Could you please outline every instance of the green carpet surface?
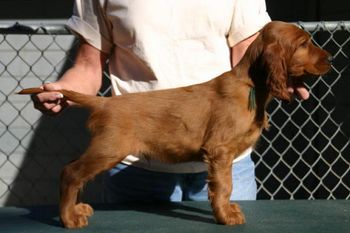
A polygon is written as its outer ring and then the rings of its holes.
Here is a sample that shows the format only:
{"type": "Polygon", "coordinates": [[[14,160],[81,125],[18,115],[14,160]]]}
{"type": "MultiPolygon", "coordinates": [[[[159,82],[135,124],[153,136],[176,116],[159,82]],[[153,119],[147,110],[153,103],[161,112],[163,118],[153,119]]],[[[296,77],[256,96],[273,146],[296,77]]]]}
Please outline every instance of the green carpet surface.
{"type": "Polygon", "coordinates": [[[261,233],[350,233],[350,201],[341,200],[331,201],[322,200],[314,201],[262,201],[243,201],[239,203],[246,216],[247,223],[239,226],[228,226],[218,225],[214,222],[209,202],[194,202],[143,204],[128,204],[115,206],[95,205],[95,213],[89,220],[89,226],[83,229],[69,230],[62,228],[58,218],[58,206],[9,207],[0,208],[0,232],[13,233],[34,233],[77,232],[106,233],[104,232],[129,233],[135,232],[144,233],[158,233],[177,232],[182,233],[213,232],[217,233],[224,232],[237,233],[235,232],[261,233]]]}

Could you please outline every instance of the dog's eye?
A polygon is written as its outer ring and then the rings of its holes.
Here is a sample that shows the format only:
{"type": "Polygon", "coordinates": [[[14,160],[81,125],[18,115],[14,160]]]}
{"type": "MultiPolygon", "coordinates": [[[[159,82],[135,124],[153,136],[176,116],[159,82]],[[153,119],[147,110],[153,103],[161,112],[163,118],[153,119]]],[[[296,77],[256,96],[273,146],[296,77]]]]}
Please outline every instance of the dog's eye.
{"type": "Polygon", "coordinates": [[[308,39],[307,41],[305,41],[302,43],[300,45],[301,48],[307,48],[309,44],[309,43],[308,39]]]}

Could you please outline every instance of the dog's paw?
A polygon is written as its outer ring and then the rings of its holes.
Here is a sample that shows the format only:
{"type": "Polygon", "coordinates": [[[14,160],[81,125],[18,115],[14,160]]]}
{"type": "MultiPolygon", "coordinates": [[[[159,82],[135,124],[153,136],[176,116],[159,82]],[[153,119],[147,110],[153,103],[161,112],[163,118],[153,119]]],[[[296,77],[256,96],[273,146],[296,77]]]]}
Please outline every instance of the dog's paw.
{"type": "Polygon", "coordinates": [[[93,209],[90,205],[81,203],[80,203],[76,205],[75,205],[73,209],[70,213],[66,213],[61,216],[61,220],[65,228],[73,229],[76,228],[82,228],[87,226],[88,224],[88,217],[90,217],[93,213],[93,209]]]}
{"type": "Polygon", "coordinates": [[[228,214],[227,225],[235,225],[244,224],[245,222],[245,217],[238,204],[232,203],[230,206],[230,214],[228,214]]]}
{"type": "Polygon", "coordinates": [[[84,215],[88,217],[92,216],[94,212],[92,207],[90,205],[82,203],[80,203],[75,206],[75,210],[77,214],[84,215]]]}
{"type": "Polygon", "coordinates": [[[245,222],[245,217],[240,208],[238,204],[232,203],[228,209],[224,209],[227,210],[223,213],[219,214],[216,219],[219,224],[228,225],[237,225],[244,224],[245,222]]]}

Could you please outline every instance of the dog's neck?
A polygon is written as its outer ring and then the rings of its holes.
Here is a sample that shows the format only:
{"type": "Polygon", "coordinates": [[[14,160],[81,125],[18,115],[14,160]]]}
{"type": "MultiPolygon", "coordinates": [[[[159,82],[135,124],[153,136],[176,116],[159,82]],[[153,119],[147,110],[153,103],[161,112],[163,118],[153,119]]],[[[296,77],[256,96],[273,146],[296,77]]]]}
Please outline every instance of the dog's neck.
{"type": "Polygon", "coordinates": [[[250,59],[248,57],[244,57],[241,61],[233,70],[235,76],[244,81],[248,87],[249,94],[248,95],[248,110],[255,113],[257,122],[260,122],[262,127],[265,123],[265,110],[269,102],[271,101],[272,97],[269,92],[269,90],[266,82],[268,73],[261,65],[260,59],[258,59],[254,62],[251,63],[250,59]]]}
{"type": "Polygon", "coordinates": [[[250,61],[250,58],[245,56],[241,61],[233,70],[233,71],[238,78],[245,81],[250,88],[249,93],[249,100],[251,107],[261,105],[265,108],[269,101],[272,97],[270,96],[268,87],[266,82],[268,75],[268,71],[262,66],[259,57],[253,62],[250,61]],[[255,98],[255,103],[253,102],[255,98]]]}

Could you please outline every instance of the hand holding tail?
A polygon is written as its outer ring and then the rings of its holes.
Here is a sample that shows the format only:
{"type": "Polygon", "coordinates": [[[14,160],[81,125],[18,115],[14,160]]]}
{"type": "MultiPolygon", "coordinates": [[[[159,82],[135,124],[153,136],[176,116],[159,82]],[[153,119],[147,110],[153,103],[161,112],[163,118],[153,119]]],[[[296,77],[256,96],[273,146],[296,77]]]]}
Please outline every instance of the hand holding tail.
{"type": "Polygon", "coordinates": [[[44,84],[43,86],[39,87],[27,88],[22,90],[17,93],[22,95],[26,94],[30,94],[35,108],[45,114],[50,115],[55,115],[59,113],[65,108],[69,105],[66,99],[64,98],[63,94],[58,91],[62,88],[60,86],[55,83],[51,83],[49,84],[44,84]]]}
{"type": "Polygon", "coordinates": [[[30,94],[34,103],[34,107],[42,112],[46,114],[52,115],[61,112],[64,108],[68,106],[68,100],[72,103],[78,104],[79,106],[91,109],[101,106],[104,102],[104,98],[80,93],[74,91],[61,89],[52,90],[46,90],[41,87],[35,87],[31,88],[26,88],[16,93],[22,95],[26,94],[30,94]]]}

